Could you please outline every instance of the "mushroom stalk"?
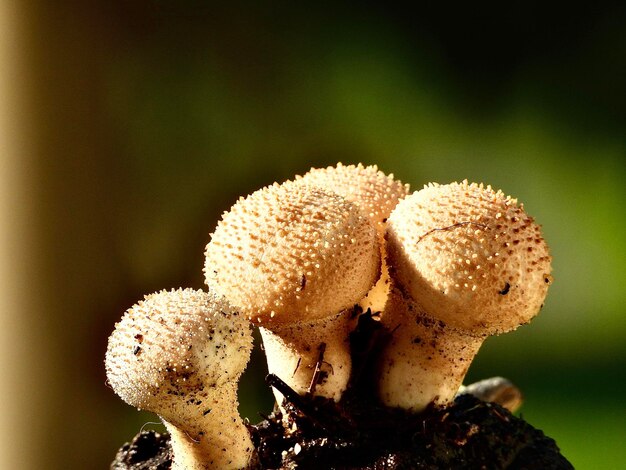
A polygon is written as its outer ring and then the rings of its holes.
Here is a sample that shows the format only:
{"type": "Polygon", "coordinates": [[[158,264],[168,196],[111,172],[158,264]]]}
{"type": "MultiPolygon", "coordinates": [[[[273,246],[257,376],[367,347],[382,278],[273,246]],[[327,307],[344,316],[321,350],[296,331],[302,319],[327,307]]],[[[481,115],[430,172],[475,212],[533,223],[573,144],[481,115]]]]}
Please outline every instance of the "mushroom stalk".
{"type": "Polygon", "coordinates": [[[187,402],[196,404],[199,412],[197,416],[184,422],[176,421],[173,417],[171,422],[161,416],[163,422],[171,436],[171,444],[174,458],[171,470],[203,470],[213,468],[243,469],[248,467],[250,463],[251,451],[254,447],[249,434],[237,410],[231,404],[237,402],[236,388],[234,384],[228,384],[220,388],[219,393],[211,392],[205,396],[199,396],[195,394],[188,394],[184,397],[187,402]],[[227,427],[216,425],[215,416],[219,416],[222,423],[228,423],[227,427]]]}
{"type": "Polygon", "coordinates": [[[483,342],[483,338],[473,336],[462,330],[453,328],[424,314],[415,303],[404,298],[398,288],[392,288],[383,317],[388,330],[393,332],[380,357],[380,374],[386,379],[381,382],[379,389],[380,397],[383,403],[413,411],[418,411],[426,407],[429,403],[444,404],[452,401],[460,387],[468,369],[483,342]],[[390,316],[395,323],[388,323],[390,316]]]}
{"type": "Polygon", "coordinates": [[[390,293],[391,280],[390,280],[388,267],[385,261],[384,252],[384,239],[381,239],[381,274],[378,280],[363,299],[359,302],[359,306],[365,311],[369,309],[373,312],[382,312],[387,304],[390,293]]]}
{"type": "MultiPolygon", "coordinates": [[[[355,321],[347,311],[336,316],[312,322],[274,327],[271,331],[263,327],[260,328],[269,371],[284,380],[301,396],[309,393],[339,401],[350,377],[351,363],[349,344],[349,334],[353,327],[355,321]]],[[[282,402],[282,394],[274,389],[274,393],[278,403],[282,402]]]]}

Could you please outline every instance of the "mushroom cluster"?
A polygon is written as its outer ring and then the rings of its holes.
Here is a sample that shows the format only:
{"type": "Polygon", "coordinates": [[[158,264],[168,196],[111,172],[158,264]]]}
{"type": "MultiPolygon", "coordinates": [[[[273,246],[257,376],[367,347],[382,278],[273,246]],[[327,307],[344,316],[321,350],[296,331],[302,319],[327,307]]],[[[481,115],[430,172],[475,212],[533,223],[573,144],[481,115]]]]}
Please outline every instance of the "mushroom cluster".
{"type": "MultiPolygon", "coordinates": [[[[281,379],[292,392],[304,396],[315,396],[340,403],[353,380],[350,338],[363,311],[369,312],[386,332],[384,343],[366,365],[377,375],[376,395],[381,404],[420,413],[428,404],[446,405],[452,401],[478,348],[487,336],[510,331],[531,320],[543,304],[551,278],[550,255],[538,227],[517,201],[490,187],[465,182],[445,185],[431,184],[411,194],[408,186],[373,166],[341,165],[313,170],[286,183],[269,185],[239,200],[221,217],[206,246],[204,271],[208,292],[187,289],[154,293],[127,311],[110,338],[105,360],[108,382],[126,403],[158,414],[172,435],[173,469],[248,468],[254,466],[255,453],[249,433],[237,411],[237,382],[248,361],[252,344],[251,325],[260,329],[270,373],[281,379]]],[[[284,394],[274,389],[279,406],[284,394]]],[[[507,397],[515,407],[520,397],[507,397]]],[[[482,387],[476,392],[488,396],[482,387]]]]}

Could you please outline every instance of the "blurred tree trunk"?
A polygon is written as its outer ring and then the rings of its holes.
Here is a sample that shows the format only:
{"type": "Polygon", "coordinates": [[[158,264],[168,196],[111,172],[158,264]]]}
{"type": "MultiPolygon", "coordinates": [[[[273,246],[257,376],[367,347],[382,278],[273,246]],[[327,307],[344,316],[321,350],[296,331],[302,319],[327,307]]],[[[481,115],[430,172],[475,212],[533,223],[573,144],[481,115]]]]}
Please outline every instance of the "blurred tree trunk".
{"type": "Polygon", "coordinates": [[[27,87],[23,49],[17,45],[23,45],[25,37],[23,12],[12,2],[0,2],[0,254],[0,311],[2,327],[0,331],[0,368],[2,375],[0,382],[0,452],[3,468],[41,468],[41,460],[32,450],[32,444],[39,445],[44,441],[42,427],[37,425],[42,398],[37,392],[51,377],[37,361],[35,355],[44,351],[48,345],[39,328],[30,328],[28,322],[37,318],[38,303],[27,287],[34,255],[31,249],[35,238],[32,223],[35,218],[33,196],[28,190],[27,176],[32,165],[31,129],[28,124],[29,114],[26,104],[27,87]]]}
{"type": "Polygon", "coordinates": [[[0,266],[2,328],[0,334],[2,382],[0,392],[0,452],[3,468],[37,469],[70,468],[90,468],[94,462],[106,460],[107,450],[102,441],[99,395],[93,384],[104,382],[93,377],[101,373],[88,352],[101,345],[94,344],[93,319],[100,301],[115,287],[105,281],[110,264],[107,243],[106,211],[101,204],[109,170],[107,159],[111,151],[100,100],[102,75],[100,67],[107,59],[111,31],[104,32],[108,18],[96,2],[0,2],[0,151],[2,162],[0,173],[0,210],[2,262],[0,266]]]}

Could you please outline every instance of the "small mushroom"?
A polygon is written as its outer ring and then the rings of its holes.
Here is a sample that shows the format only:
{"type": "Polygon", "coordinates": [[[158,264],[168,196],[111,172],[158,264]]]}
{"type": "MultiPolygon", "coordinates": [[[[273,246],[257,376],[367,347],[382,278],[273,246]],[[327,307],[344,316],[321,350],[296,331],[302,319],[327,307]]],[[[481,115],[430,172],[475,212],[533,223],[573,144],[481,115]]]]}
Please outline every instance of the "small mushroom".
{"type": "MultiPolygon", "coordinates": [[[[244,314],[260,325],[270,374],[276,374],[299,394],[309,393],[339,400],[350,376],[351,364],[348,337],[352,320],[345,312],[362,299],[378,277],[380,268],[380,253],[375,228],[355,205],[336,194],[292,181],[266,187],[238,201],[222,218],[207,245],[205,272],[207,284],[225,297],[244,314]]],[[[275,391],[279,403],[282,397],[275,391]]]]}
{"type": "Polygon", "coordinates": [[[519,388],[515,386],[512,382],[505,378],[501,377],[493,377],[466,385],[461,386],[457,392],[457,396],[464,394],[470,394],[483,401],[495,403],[505,408],[512,413],[516,412],[523,403],[523,395],[519,388]]]}
{"type": "Polygon", "coordinates": [[[296,180],[334,192],[357,205],[362,212],[368,216],[376,228],[378,233],[381,250],[381,276],[374,286],[360,303],[364,310],[368,308],[375,312],[382,311],[387,299],[389,288],[389,279],[384,254],[384,237],[387,219],[399,201],[409,194],[409,185],[396,180],[392,174],[386,175],[375,165],[365,167],[360,163],[356,165],[345,165],[338,163],[335,167],[331,167],[317,169],[313,168],[303,176],[298,176],[296,180]]]}
{"type": "Polygon", "coordinates": [[[237,383],[249,359],[252,343],[252,337],[249,323],[232,311],[227,303],[213,294],[189,289],[154,293],[128,310],[117,324],[109,339],[105,362],[108,381],[114,390],[127,404],[158,414],[170,433],[173,452],[173,469],[239,469],[249,467],[253,454],[253,445],[247,429],[238,413],[237,383]]]}
{"type": "Polygon", "coordinates": [[[381,359],[380,397],[385,404],[418,411],[431,402],[446,403],[453,399],[473,358],[486,337],[510,331],[528,322],[539,312],[551,281],[551,258],[539,227],[515,200],[492,188],[466,182],[445,185],[431,184],[401,201],[389,218],[387,234],[388,261],[393,288],[381,321],[393,333],[381,359]]]}

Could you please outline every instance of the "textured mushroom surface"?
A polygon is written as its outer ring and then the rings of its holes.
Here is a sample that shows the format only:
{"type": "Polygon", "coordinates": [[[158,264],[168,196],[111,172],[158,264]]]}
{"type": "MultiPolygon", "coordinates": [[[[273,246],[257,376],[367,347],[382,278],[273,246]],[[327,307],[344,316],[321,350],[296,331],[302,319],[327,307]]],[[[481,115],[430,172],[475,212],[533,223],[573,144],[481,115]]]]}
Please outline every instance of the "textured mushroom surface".
{"type": "Polygon", "coordinates": [[[168,407],[172,407],[176,416],[178,404],[168,402],[189,393],[198,393],[228,382],[236,382],[247,364],[252,346],[252,338],[248,325],[241,320],[237,322],[237,315],[224,300],[210,293],[189,289],[181,290],[163,291],[150,295],[127,311],[110,337],[105,362],[108,381],[119,396],[128,403],[138,408],[153,411],[169,419],[168,407]]]}
{"type": "Polygon", "coordinates": [[[313,168],[303,176],[299,176],[296,180],[332,191],[354,203],[370,218],[380,232],[384,232],[385,222],[399,201],[409,193],[409,185],[396,180],[392,174],[387,175],[378,169],[376,165],[364,166],[360,163],[356,165],[345,165],[338,163],[335,167],[319,168],[313,168]]]}
{"type": "Polygon", "coordinates": [[[437,319],[442,320],[451,326],[481,335],[502,333],[528,322],[540,309],[551,281],[551,258],[539,227],[516,201],[491,187],[465,182],[445,185],[431,184],[401,201],[389,217],[387,234],[389,263],[393,268],[392,278],[428,313],[437,312],[437,319]]]}
{"type": "Polygon", "coordinates": [[[379,235],[382,261],[381,275],[376,284],[359,303],[365,310],[369,308],[375,311],[382,311],[387,300],[389,288],[389,278],[385,261],[384,235],[386,228],[386,222],[391,212],[402,198],[409,194],[409,185],[402,183],[394,178],[393,174],[386,175],[375,165],[370,166],[356,165],[343,165],[339,163],[334,167],[330,167],[318,169],[313,168],[302,177],[297,177],[297,181],[307,184],[311,184],[334,192],[350,201],[354,202],[364,214],[368,216],[376,228],[379,235]]]}
{"type": "Polygon", "coordinates": [[[149,296],[127,311],[110,337],[105,360],[108,380],[115,392],[129,404],[158,414],[171,435],[174,470],[240,469],[248,466],[253,457],[254,450],[249,433],[238,413],[237,382],[249,359],[252,343],[252,336],[249,323],[233,312],[225,301],[211,293],[187,289],[174,291],[163,291],[149,296]]]}
{"type": "Polygon", "coordinates": [[[354,204],[334,193],[294,182],[287,182],[266,187],[240,200],[225,214],[212,235],[206,250],[205,274],[208,285],[215,289],[249,317],[266,325],[316,320],[333,315],[351,306],[366,294],[377,278],[380,270],[380,253],[375,228],[354,204]]]}

